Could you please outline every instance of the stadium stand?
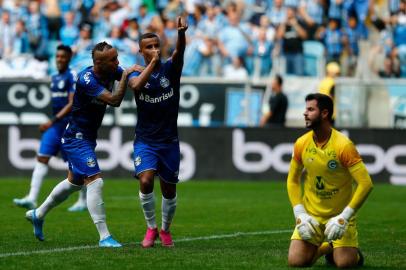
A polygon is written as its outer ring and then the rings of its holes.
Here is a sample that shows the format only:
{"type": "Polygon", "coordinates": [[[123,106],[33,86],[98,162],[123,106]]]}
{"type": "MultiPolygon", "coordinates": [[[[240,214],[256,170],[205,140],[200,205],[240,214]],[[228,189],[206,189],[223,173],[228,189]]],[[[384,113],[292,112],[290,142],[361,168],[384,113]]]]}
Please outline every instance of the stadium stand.
{"type": "MultiPolygon", "coordinates": [[[[277,34],[280,29],[291,23],[288,18],[287,11],[293,9],[297,23],[306,30],[307,34],[303,44],[305,76],[316,77],[322,76],[323,64],[328,62],[330,44],[337,46],[339,55],[333,55],[347,71],[346,65],[357,65],[359,56],[357,44],[364,40],[372,44],[376,36],[380,37],[386,60],[381,62],[375,73],[382,77],[405,77],[404,47],[406,28],[406,1],[367,1],[360,6],[356,3],[336,5],[335,1],[325,0],[322,5],[317,0],[253,1],[244,0],[226,1],[198,1],[186,0],[178,1],[104,0],[73,1],[37,0],[26,0],[16,1],[6,0],[1,2],[0,11],[0,65],[6,67],[21,63],[22,55],[27,67],[46,66],[47,72],[39,74],[37,69],[15,69],[10,72],[2,72],[0,77],[17,77],[26,76],[45,77],[55,72],[54,62],[55,46],[60,43],[72,45],[75,51],[73,65],[79,64],[78,69],[89,63],[89,48],[96,42],[103,40],[110,41],[119,49],[123,67],[135,63],[142,63],[142,59],[137,55],[139,35],[147,31],[157,32],[163,42],[163,57],[169,56],[174,47],[175,20],[178,15],[186,16],[189,24],[188,45],[185,61],[184,76],[204,76],[217,77],[223,75],[223,66],[232,62],[232,58],[239,57],[251,77],[266,77],[275,72],[271,69],[278,68],[274,59],[285,58],[283,51],[285,38],[277,34]],[[337,31],[326,36],[325,33],[331,20],[339,22],[337,31]],[[349,18],[355,20],[353,28],[348,24],[349,18]],[[394,72],[378,72],[389,68],[394,72]],[[370,8],[366,14],[368,4],[370,8]]],[[[354,76],[355,72],[349,72],[346,76],[354,76]]]]}

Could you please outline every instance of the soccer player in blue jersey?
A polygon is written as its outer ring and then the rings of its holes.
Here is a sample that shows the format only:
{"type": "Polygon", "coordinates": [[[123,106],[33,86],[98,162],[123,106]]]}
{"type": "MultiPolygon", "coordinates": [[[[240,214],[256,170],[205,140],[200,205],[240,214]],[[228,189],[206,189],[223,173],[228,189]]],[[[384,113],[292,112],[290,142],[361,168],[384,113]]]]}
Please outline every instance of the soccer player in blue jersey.
{"type": "Polygon", "coordinates": [[[177,196],[176,191],[180,161],[180,152],[177,128],[177,121],[179,105],[179,94],[180,80],[183,64],[185,45],[185,32],[189,26],[179,16],[178,21],[178,36],[176,48],[170,59],[165,62],[160,61],[161,50],[159,37],[153,33],[146,33],[141,36],[139,41],[140,51],[147,65],[142,72],[134,72],[129,77],[129,86],[134,92],[137,107],[138,119],[135,132],[136,136],[134,143],[134,156],[135,174],[140,182],[140,189],[139,196],[147,225],[147,230],[141,246],[145,248],[152,247],[159,234],[162,246],[172,247],[173,243],[169,228],[175,213],[177,196]],[[159,175],[162,194],[162,230],[158,233],[155,217],[154,179],[155,175],[159,175]]]}
{"type": "MultiPolygon", "coordinates": [[[[70,47],[65,45],[58,45],[56,53],[56,65],[58,73],[52,76],[51,81],[51,86],[52,108],[53,118],[47,122],[39,126],[39,130],[43,133],[40,148],[37,155],[37,159],[32,176],[30,190],[28,195],[21,199],[15,198],[13,201],[15,205],[29,209],[32,209],[36,207],[39,193],[43,180],[48,171],[48,164],[51,157],[57,155],[59,151],[66,162],[66,157],[61,147],[61,138],[69,119],[72,106],[76,80],[76,73],[68,67],[72,56],[72,51],[70,47]]],[[[80,193],[78,201],[73,206],[69,208],[69,211],[81,211],[86,209],[86,191],[84,188],[80,193]]]]}
{"type": "Polygon", "coordinates": [[[95,224],[100,236],[99,247],[122,247],[112,236],[107,228],[105,210],[102,195],[103,180],[101,174],[95,153],[97,133],[102,121],[107,105],[118,107],[124,96],[127,84],[127,75],[137,69],[136,65],[124,71],[119,65],[117,50],[104,41],[96,44],[92,51],[93,66],[86,68],[79,73],[72,108],[72,115],[62,139],[62,146],[67,156],[69,167],[67,178],[55,186],[45,201],[36,209],[27,211],[26,218],[33,223],[35,237],[41,241],[44,240],[42,227],[46,214],[53,208],[68,198],[70,194],[81,189],[84,184],[87,188],[87,207],[92,219],[95,224]],[[114,87],[114,81],[119,81],[118,86],[114,87]]]}

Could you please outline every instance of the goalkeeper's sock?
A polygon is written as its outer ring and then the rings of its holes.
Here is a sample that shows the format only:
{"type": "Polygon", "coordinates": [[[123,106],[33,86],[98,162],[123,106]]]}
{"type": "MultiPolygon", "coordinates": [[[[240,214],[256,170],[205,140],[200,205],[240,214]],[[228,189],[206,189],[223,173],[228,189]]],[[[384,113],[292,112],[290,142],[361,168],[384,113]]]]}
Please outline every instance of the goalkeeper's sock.
{"type": "Polygon", "coordinates": [[[34,168],[32,175],[30,189],[27,199],[33,202],[36,202],[42,185],[43,180],[48,171],[48,165],[37,161],[34,168]]]}
{"type": "Polygon", "coordinates": [[[155,216],[155,199],[154,192],[152,192],[148,194],[143,194],[140,190],[139,195],[141,205],[147,225],[148,228],[153,229],[157,228],[155,216]]]}
{"type": "Polygon", "coordinates": [[[80,186],[73,184],[66,179],[54,187],[54,188],[41,206],[37,208],[36,213],[37,218],[42,219],[45,217],[45,216],[50,210],[64,201],[68,198],[70,194],[81,189],[81,186],[80,186]]]}
{"type": "Polygon", "coordinates": [[[168,233],[170,225],[172,222],[173,218],[175,214],[177,201],[177,197],[175,194],[175,197],[171,199],[167,199],[162,196],[162,230],[163,230],[168,233]]]}
{"type": "Polygon", "coordinates": [[[103,178],[98,178],[92,182],[87,185],[87,207],[93,221],[99,233],[100,239],[101,241],[111,235],[107,227],[106,220],[106,216],[105,212],[104,203],[102,198],[103,178]]]}

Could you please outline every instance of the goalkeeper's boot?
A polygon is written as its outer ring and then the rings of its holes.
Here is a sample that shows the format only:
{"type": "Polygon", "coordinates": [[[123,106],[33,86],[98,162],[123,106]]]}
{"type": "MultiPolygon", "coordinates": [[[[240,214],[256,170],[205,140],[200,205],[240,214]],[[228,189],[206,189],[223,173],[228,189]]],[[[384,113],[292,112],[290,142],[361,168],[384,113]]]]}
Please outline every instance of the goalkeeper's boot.
{"type": "Polygon", "coordinates": [[[87,206],[85,202],[76,201],[78,202],[75,203],[70,207],[68,209],[69,212],[81,212],[87,210],[87,206]]]}
{"type": "Polygon", "coordinates": [[[13,203],[17,206],[31,210],[32,209],[36,208],[36,202],[35,202],[31,200],[26,197],[20,199],[19,198],[15,198],[13,199],[13,203]]]}
{"type": "Polygon", "coordinates": [[[364,265],[364,257],[361,251],[360,250],[359,248],[358,250],[358,255],[359,257],[357,266],[360,267],[364,265]]]}
{"type": "MultiPolygon", "coordinates": [[[[324,256],[325,258],[326,264],[330,266],[336,266],[334,260],[333,252],[331,252],[329,253],[324,256]]],[[[333,248],[332,243],[329,243],[329,244],[331,247],[332,248],[333,248]]]]}
{"type": "Polygon", "coordinates": [[[325,257],[326,264],[330,266],[336,266],[334,261],[333,252],[332,253],[326,254],[325,257]]]}
{"type": "Polygon", "coordinates": [[[103,247],[114,248],[122,247],[122,245],[118,242],[110,235],[102,240],[99,241],[99,247],[103,247]]]}
{"type": "Polygon", "coordinates": [[[153,228],[147,228],[147,230],[144,238],[141,244],[142,247],[145,248],[149,248],[154,246],[155,241],[158,237],[158,232],[157,228],[151,229],[153,228]]]}
{"type": "Polygon", "coordinates": [[[164,247],[174,247],[174,243],[173,242],[172,237],[169,231],[160,230],[160,235],[161,245],[164,247]]]}
{"type": "Polygon", "coordinates": [[[44,241],[43,228],[43,224],[44,220],[40,219],[36,216],[36,209],[34,209],[26,212],[25,216],[27,220],[31,222],[33,226],[34,236],[40,241],[44,241]]]}

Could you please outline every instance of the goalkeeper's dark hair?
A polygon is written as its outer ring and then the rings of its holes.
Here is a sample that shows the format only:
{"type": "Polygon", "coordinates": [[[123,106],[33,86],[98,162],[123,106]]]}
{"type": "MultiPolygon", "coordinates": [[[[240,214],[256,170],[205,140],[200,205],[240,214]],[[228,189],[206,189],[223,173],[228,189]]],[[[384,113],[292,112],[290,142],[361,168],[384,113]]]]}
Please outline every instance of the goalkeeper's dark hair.
{"type": "Polygon", "coordinates": [[[67,45],[61,44],[57,46],[57,51],[61,50],[66,52],[69,56],[70,57],[71,57],[73,53],[71,47],[67,45]]]}
{"type": "Polygon", "coordinates": [[[141,43],[143,39],[153,38],[157,38],[159,41],[159,36],[157,34],[150,32],[142,34],[140,38],[139,39],[139,47],[141,47],[141,43]]]}
{"type": "Polygon", "coordinates": [[[333,101],[331,97],[327,95],[319,93],[311,93],[306,96],[305,99],[306,103],[308,101],[315,100],[317,101],[317,105],[320,111],[327,110],[328,112],[328,119],[332,124],[333,120],[332,118],[333,116],[334,106],[333,101]]]}
{"type": "Polygon", "coordinates": [[[96,44],[92,50],[92,58],[94,61],[94,56],[96,51],[100,51],[100,52],[111,49],[112,48],[114,48],[111,45],[104,41],[102,42],[100,42],[96,44]]]}

